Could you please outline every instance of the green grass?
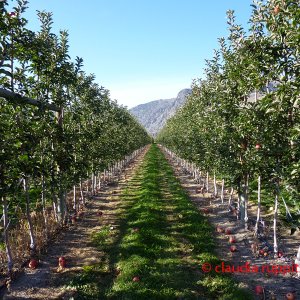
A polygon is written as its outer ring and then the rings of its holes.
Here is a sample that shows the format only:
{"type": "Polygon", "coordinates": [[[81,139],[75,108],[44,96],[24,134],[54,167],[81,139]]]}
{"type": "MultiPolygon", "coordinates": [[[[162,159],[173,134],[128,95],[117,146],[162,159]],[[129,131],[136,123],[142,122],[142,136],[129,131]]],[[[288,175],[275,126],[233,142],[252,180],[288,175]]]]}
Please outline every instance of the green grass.
{"type": "Polygon", "coordinates": [[[230,276],[214,273],[206,274],[201,271],[201,263],[208,262],[213,265],[218,264],[219,260],[214,253],[214,247],[213,230],[206,218],[199,213],[191,202],[175,177],[171,168],[156,145],[152,145],[139,169],[127,188],[122,195],[122,205],[120,209],[120,222],[117,230],[111,233],[108,228],[104,228],[98,233],[93,235],[92,242],[104,253],[103,259],[98,265],[85,268],[83,272],[71,281],[71,285],[76,286],[79,291],[78,299],[225,299],[253,299],[247,292],[239,288],[230,276]],[[137,275],[141,280],[135,283],[132,279],[137,275]],[[134,227],[140,229],[135,231],[134,227]]]}

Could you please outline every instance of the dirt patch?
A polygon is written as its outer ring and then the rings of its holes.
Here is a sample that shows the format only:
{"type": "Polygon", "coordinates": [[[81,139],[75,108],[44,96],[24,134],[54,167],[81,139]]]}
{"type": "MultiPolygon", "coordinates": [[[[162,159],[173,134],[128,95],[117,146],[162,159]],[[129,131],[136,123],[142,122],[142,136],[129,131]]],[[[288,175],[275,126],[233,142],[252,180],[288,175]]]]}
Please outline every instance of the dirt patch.
{"type": "MultiPolygon", "coordinates": [[[[248,263],[250,272],[238,272],[234,272],[233,276],[239,281],[241,286],[254,291],[256,285],[264,286],[265,294],[257,297],[257,299],[286,299],[285,296],[288,292],[293,292],[296,298],[300,298],[300,281],[296,273],[291,271],[296,269],[291,267],[295,260],[297,251],[300,243],[300,238],[299,231],[290,236],[290,228],[285,227],[283,223],[279,221],[278,228],[278,242],[279,248],[283,253],[283,257],[275,259],[270,251],[266,256],[253,253],[251,246],[254,241],[253,232],[256,219],[256,205],[250,201],[249,206],[249,226],[246,230],[243,221],[237,219],[236,215],[228,210],[228,200],[229,194],[228,192],[222,205],[220,198],[213,199],[212,193],[201,194],[196,192],[200,184],[196,184],[194,178],[172,160],[166,153],[166,157],[172,166],[177,177],[189,195],[191,200],[202,213],[207,216],[211,224],[216,228],[219,226],[225,229],[230,229],[231,234],[221,233],[216,232],[217,252],[218,256],[224,261],[223,270],[232,271],[234,266],[236,271],[238,266],[244,266],[248,263]],[[236,243],[229,243],[229,235],[234,237],[236,243]],[[230,252],[231,245],[236,246],[237,252],[230,252]],[[286,274],[283,274],[284,270],[284,266],[286,274]]],[[[272,214],[262,211],[262,218],[265,222],[265,231],[258,241],[258,248],[272,248],[273,242],[272,214]]],[[[218,269],[222,272],[222,266],[218,269]]],[[[242,270],[247,270],[245,266],[242,270]]],[[[219,190],[221,189],[219,184],[219,190]]]]}
{"type": "Polygon", "coordinates": [[[7,290],[3,291],[1,296],[5,299],[69,299],[76,296],[76,288],[67,288],[65,284],[76,274],[81,271],[84,267],[93,265],[99,262],[103,255],[91,242],[91,236],[98,231],[104,226],[113,226],[117,223],[118,215],[117,210],[120,203],[120,193],[122,189],[126,188],[128,180],[133,176],[145,153],[144,151],[140,156],[135,159],[124,171],[117,182],[115,177],[112,182],[103,187],[99,192],[88,201],[82,217],[73,225],[71,225],[59,234],[47,249],[47,252],[39,257],[39,265],[37,269],[33,270],[26,267],[22,270],[22,274],[14,281],[10,285],[7,290]],[[58,258],[63,255],[66,260],[66,268],[62,269],[58,268],[58,258]],[[98,214],[101,210],[101,215],[98,214]]]}

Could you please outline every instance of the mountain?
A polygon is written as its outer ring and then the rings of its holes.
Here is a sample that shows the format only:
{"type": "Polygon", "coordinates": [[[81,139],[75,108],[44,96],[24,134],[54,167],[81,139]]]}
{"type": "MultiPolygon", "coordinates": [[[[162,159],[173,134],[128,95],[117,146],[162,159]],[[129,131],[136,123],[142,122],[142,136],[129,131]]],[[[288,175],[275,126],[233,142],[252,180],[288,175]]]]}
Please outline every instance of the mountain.
{"type": "Polygon", "coordinates": [[[178,94],[176,98],[166,99],[162,99],[149,102],[148,103],[139,105],[129,110],[131,114],[135,116],[139,122],[143,125],[150,134],[155,137],[157,134],[163,127],[168,119],[175,114],[176,110],[183,105],[186,100],[187,96],[191,93],[191,89],[182,89],[178,94]]]}

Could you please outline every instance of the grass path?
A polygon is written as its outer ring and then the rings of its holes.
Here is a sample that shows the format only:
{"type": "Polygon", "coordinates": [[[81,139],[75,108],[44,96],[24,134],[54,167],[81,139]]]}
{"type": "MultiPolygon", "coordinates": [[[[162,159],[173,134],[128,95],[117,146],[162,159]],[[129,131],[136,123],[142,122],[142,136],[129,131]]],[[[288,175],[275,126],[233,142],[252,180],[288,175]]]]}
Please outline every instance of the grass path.
{"type": "Polygon", "coordinates": [[[152,145],[136,174],[129,183],[127,189],[123,191],[118,209],[119,220],[114,227],[105,226],[98,232],[92,236],[92,241],[103,254],[101,262],[85,268],[83,272],[73,279],[70,285],[77,287],[79,299],[227,299],[252,299],[246,292],[238,288],[237,284],[230,277],[217,273],[203,273],[200,266],[204,263],[218,264],[219,261],[213,252],[214,247],[213,230],[205,218],[200,214],[189,200],[187,195],[180,185],[167,161],[157,146],[152,145]]]}

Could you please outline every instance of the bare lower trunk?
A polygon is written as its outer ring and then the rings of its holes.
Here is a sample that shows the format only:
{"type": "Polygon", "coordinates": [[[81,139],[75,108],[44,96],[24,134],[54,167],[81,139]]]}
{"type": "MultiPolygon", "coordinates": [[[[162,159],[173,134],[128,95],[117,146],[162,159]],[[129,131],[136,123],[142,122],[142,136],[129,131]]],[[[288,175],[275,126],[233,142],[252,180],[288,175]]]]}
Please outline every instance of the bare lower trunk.
{"type": "Polygon", "coordinates": [[[257,212],[257,216],[254,232],[254,236],[257,236],[258,234],[258,227],[260,219],[261,203],[261,176],[258,176],[258,203],[257,212]]]}
{"type": "Polygon", "coordinates": [[[248,229],[248,206],[249,190],[249,174],[247,174],[245,179],[244,192],[245,198],[244,213],[244,217],[245,229],[248,229]]]}
{"type": "Polygon", "coordinates": [[[206,188],[208,194],[209,192],[209,172],[207,172],[206,181],[206,188]]]}
{"type": "Polygon", "coordinates": [[[217,186],[215,172],[214,175],[214,196],[217,197],[218,195],[218,191],[217,186]]]}
{"type": "Polygon", "coordinates": [[[223,178],[222,182],[221,193],[221,201],[223,205],[224,202],[224,187],[225,181],[223,178]]]}
{"type": "Polygon", "coordinates": [[[100,190],[101,186],[101,175],[99,172],[98,181],[98,190],[100,190]]]}
{"type": "Polygon", "coordinates": [[[83,190],[83,183],[81,178],[80,180],[80,195],[82,204],[85,205],[85,200],[83,190]]]}
{"type": "Polygon", "coordinates": [[[32,256],[35,252],[36,248],[36,243],[34,231],[31,217],[30,210],[30,202],[29,191],[28,182],[28,178],[25,176],[23,179],[23,184],[26,200],[26,216],[29,228],[30,242],[30,246],[29,246],[32,256]]]}
{"type": "Polygon", "coordinates": [[[73,208],[75,212],[77,210],[77,206],[76,191],[76,185],[73,185],[73,208]]]}
{"type": "Polygon", "coordinates": [[[45,232],[46,242],[48,239],[48,219],[46,207],[45,193],[46,195],[45,186],[45,178],[43,173],[42,178],[42,192],[41,197],[42,203],[43,215],[45,227],[45,232]]]}
{"type": "Polygon", "coordinates": [[[3,215],[3,220],[4,230],[3,235],[4,233],[4,239],[6,251],[7,261],[7,267],[9,276],[13,275],[12,274],[13,262],[10,244],[8,234],[9,222],[8,217],[7,200],[5,196],[2,197],[3,215]]]}
{"type": "Polygon", "coordinates": [[[278,209],[278,191],[276,191],[275,199],[274,210],[273,228],[274,244],[274,256],[277,256],[278,252],[277,235],[277,225],[278,209]]]}
{"type": "Polygon", "coordinates": [[[230,207],[232,203],[233,195],[234,190],[232,186],[231,188],[230,195],[229,194],[228,203],[229,208],[230,207]]]}
{"type": "Polygon", "coordinates": [[[59,221],[60,225],[64,225],[66,220],[67,213],[66,200],[66,193],[65,191],[61,189],[59,192],[58,202],[57,209],[58,223],[59,221]]]}
{"type": "Polygon", "coordinates": [[[91,177],[92,184],[91,182],[92,186],[91,188],[92,194],[93,195],[95,195],[94,184],[95,178],[94,171],[92,174],[92,179],[91,177]]]}
{"type": "Polygon", "coordinates": [[[297,254],[295,262],[295,270],[297,273],[298,277],[300,277],[300,245],[297,252],[297,254]]]}

